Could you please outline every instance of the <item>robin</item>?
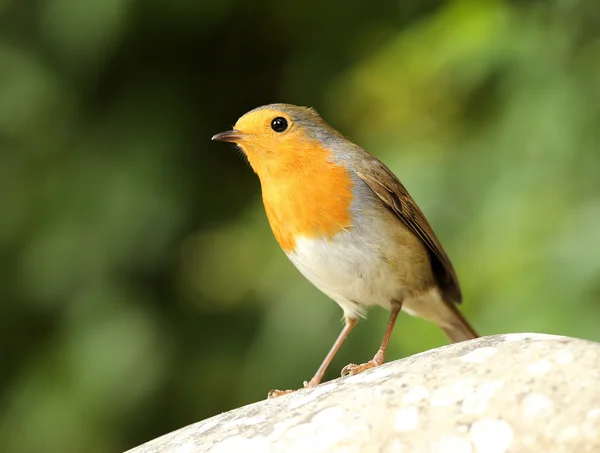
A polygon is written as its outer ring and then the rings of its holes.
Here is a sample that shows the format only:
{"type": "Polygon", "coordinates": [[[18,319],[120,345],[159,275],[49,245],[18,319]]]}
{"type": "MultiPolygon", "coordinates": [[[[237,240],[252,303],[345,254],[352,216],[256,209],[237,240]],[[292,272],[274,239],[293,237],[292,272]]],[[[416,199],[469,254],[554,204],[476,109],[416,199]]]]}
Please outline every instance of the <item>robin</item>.
{"type": "MultiPolygon", "coordinates": [[[[343,309],[345,324],[336,341],[311,380],[303,383],[305,388],[318,386],[337,352],[368,307],[378,305],[392,311],[380,348],[371,361],[360,365],[350,364],[343,368],[342,376],[352,375],[384,363],[387,345],[400,310],[433,322],[444,332],[452,343],[479,337],[456,306],[462,299],[458,279],[451,262],[424,215],[398,178],[380,161],[327,124],[314,109],[287,104],[271,104],[259,107],[243,115],[231,130],[214,135],[212,140],[235,143],[243,152],[260,180],[264,207],[274,236],[289,259],[308,280],[343,309]]],[[[271,390],[269,397],[279,396],[294,390],[271,390]]]]}

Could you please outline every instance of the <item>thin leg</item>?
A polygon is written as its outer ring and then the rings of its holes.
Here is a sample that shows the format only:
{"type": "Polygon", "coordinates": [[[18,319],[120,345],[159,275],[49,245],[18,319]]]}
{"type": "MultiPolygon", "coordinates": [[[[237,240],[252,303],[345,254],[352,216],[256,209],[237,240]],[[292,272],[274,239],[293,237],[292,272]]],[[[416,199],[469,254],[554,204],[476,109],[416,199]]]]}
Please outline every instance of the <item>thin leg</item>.
{"type": "MultiPolygon", "coordinates": [[[[333,345],[313,377],[310,381],[304,381],[304,388],[316,387],[321,381],[328,367],[344,342],[357,323],[358,319],[346,318],[344,327],[333,345]]],[[[272,398],[295,391],[293,390],[271,390],[268,395],[268,398],[272,398]]]]}
{"type": "Polygon", "coordinates": [[[328,367],[344,342],[357,323],[357,319],[346,319],[344,327],[327,355],[311,380],[303,383],[305,388],[317,386],[321,381],[328,367]]]}
{"type": "Polygon", "coordinates": [[[341,374],[343,376],[349,376],[354,375],[360,372],[383,364],[385,360],[385,357],[388,344],[390,338],[399,313],[403,304],[398,303],[393,306],[384,336],[380,347],[373,359],[366,363],[360,365],[350,364],[343,368],[341,374]]]}

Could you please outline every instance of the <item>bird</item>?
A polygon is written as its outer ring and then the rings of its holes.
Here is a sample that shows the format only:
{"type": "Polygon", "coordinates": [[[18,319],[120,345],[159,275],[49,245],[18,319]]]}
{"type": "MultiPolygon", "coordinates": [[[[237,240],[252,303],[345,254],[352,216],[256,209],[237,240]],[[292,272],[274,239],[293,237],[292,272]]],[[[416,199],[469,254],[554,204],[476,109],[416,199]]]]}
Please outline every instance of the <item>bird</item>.
{"type": "MultiPolygon", "coordinates": [[[[379,306],[390,311],[389,320],[380,346],[373,358],[364,364],[349,364],[342,369],[342,376],[351,376],[384,363],[389,340],[400,311],[431,321],[441,329],[452,343],[475,339],[479,335],[457,308],[462,296],[456,272],[448,256],[423,213],[405,187],[396,176],[384,163],[328,124],[314,108],[282,103],[259,106],[241,116],[232,129],[212,136],[212,140],[233,143],[240,149],[259,178],[265,212],[274,236],[288,258],[304,277],[323,293],[338,304],[343,311],[344,327],[313,377],[303,383],[303,388],[311,388],[320,384],[334,357],[352,330],[370,307],[379,306]]],[[[267,398],[274,398],[296,390],[270,390],[267,398]]]]}

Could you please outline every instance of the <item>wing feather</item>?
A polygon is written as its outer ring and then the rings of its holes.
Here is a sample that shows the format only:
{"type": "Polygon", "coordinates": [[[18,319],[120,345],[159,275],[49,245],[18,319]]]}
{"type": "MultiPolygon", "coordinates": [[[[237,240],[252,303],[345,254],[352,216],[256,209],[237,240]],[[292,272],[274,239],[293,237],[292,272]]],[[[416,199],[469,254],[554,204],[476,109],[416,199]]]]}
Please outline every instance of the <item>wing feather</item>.
{"type": "Polygon", "coordinates": [[[355,168],[355,172],[371,189],[398,217],[409,229],[423,241],[430,253],[434,273],[445,296],[451,302],[459,303],[463,300],[456,273],[450,260],[423,213],[401,182],[386,166],[373,156],[369,155],[366,160],[361,160],[362,172],[355,168]]]}

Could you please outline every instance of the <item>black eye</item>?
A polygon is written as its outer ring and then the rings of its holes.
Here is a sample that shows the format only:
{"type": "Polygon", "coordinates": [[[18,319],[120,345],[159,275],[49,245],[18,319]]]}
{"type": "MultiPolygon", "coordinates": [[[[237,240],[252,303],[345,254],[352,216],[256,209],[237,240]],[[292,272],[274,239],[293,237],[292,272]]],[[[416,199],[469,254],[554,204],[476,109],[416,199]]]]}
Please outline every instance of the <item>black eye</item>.
{"type": "Polygon", "coordinates": [[[271,128],[276,132],[282,132],[286,130],[288,126],[288,123],[286,119],[282,117],[277,117],[271,121],[271,128]]]}

